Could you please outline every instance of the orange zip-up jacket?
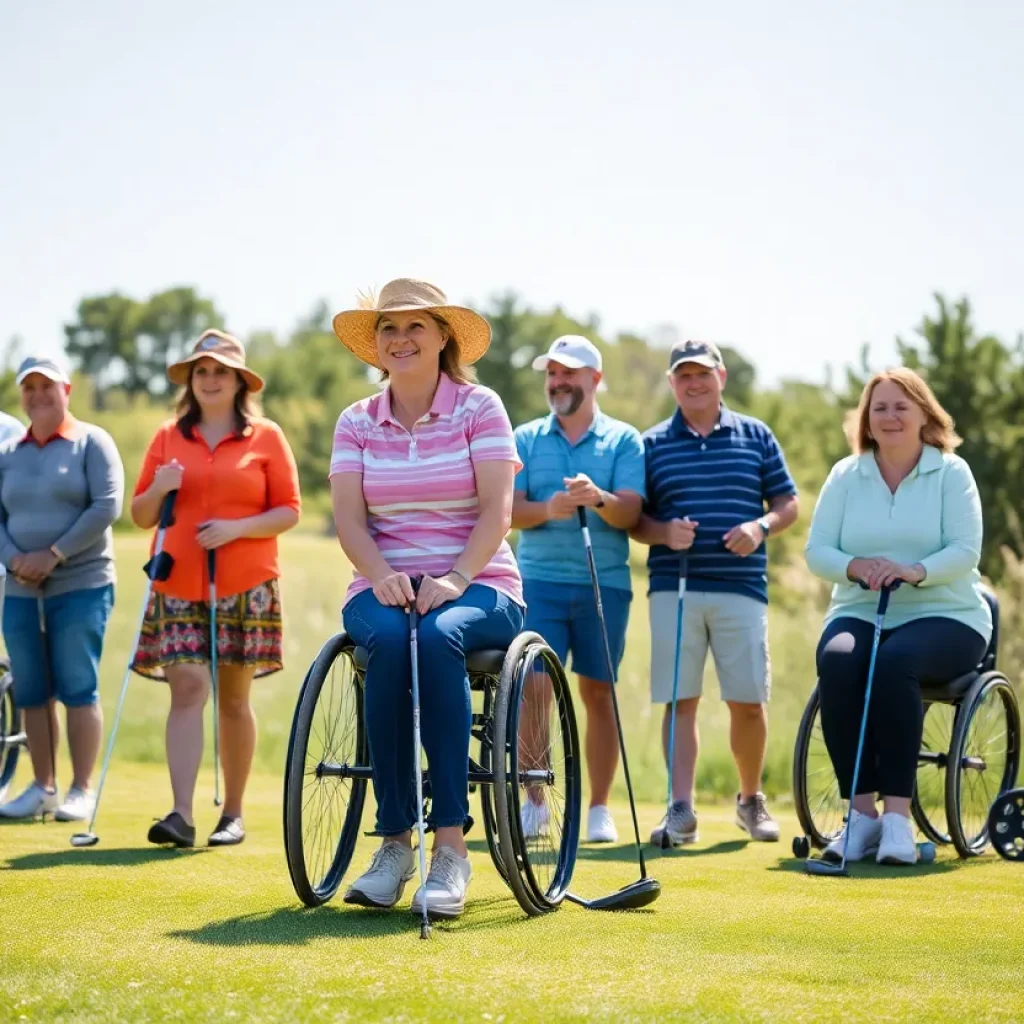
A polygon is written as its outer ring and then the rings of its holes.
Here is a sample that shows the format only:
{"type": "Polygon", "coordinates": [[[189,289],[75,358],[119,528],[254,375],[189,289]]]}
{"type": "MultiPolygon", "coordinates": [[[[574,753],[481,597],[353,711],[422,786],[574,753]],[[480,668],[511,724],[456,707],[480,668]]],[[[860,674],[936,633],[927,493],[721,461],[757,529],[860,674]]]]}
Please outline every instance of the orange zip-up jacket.
{"type": "MultiPolygon", "coordinates": [[[[301,510],[298,474],[294,456],[279,426],[270,420],[255,417],[242,435],[231,434],[211,450],[197,430],[192,440],[184,437],[173,419],[160,426],[147,451],[134,493],[135,497],[149,488],[159,467],[175,459],[184,467],[182,482],[174,507],[174,524],[166,531],[164,548],[175,560],[168,580],[153,582],[154,590],[183,600],[198,601],[209,599],[207,554],[195,538],[200,525],[212,519],[236,519],[258,515],[278,506],[301,510]]],[[[246,591],[279,575],[278,540],[274,538],[241,538],[217,549],[216,581],[218,598],[246,591]]],[[[155,535],[150,550],[155,548],[155,535]]]]}

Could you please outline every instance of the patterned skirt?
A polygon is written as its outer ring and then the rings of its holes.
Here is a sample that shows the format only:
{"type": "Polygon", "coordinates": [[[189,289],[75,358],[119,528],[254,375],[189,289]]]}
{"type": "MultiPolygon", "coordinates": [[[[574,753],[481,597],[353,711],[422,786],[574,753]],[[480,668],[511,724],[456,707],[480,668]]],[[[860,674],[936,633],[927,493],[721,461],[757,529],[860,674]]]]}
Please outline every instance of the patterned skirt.
{"type": "MultiPolygon", "coordinates": [[[[255,678],[282,670],[282,614],[278,579],[272,579],[247,591],[217,599],[217,653],[220,664],[243,665],[255,668],[255,678]]],[[[165,666],[181,664],[208,664],[210,660],[210,606],[208,602],[184,600],[153,591],[150,598],[132,668],[136,673],[152,679],[165,680],[165,666]]]]}

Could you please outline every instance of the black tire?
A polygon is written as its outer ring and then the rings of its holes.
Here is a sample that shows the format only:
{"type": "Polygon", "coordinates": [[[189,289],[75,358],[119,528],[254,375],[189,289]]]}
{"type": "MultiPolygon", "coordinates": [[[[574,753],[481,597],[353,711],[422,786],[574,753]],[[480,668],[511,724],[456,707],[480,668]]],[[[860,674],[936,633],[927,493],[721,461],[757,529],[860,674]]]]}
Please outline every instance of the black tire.
{"type": "Polygon", "coordinates": [[[952,841],[948,829],[945,800],[947,767],[957,713],[954,705],[943,703],[930,703],[925,706],[923,733],[914,792],[911,803],[913,817],[922,833],[935,844],[948,844],[952,841]]]}
{"type": "Polygon", "coordinates": [[[820,701],[818,687],[814,687],[802,714],[794,749],[792,782],[796,814],[804,834],[815,848],[824,849],[843,829],[845,804],[840,795],[838,782],[822,736],[820,720],[820,701]]]}
{"type": "Polygon", "coordinates": [[[576,857],[580,826],[581,792],[579,744],[570,688],[563,669],[553,651],[537,633],[521,633],[509,648],[499,682],[494,721],[494,800],[502,859],[513,894],[526,914],[536,916],[558,909],[570,884],[576,857]],[[527,840],[523,833],[521,818],[520,751],[520,715],[527,679],[539,658],[544,664],[544,670],[551,682],[551,698],[547,720],[549,731],[547,751],[533,768],[552,773],[544,795],[550,816],[548,834],[527,840]]]}
{"type": "Polygon", "coordinates": [[[307,674],[299,694],[290,735],[284,783],[284,835],[286,858],[294,890],[305,906],[320,906],[333,898],[350,864],[359,833],[367,787],[366,778],[342,778],[319,774],[325,764],[345,764],[370,770],[363,712],[363,686],[353,658],[354,645],[345,633],[339,633],[326,642],[307,674]]]}
{"type": "Polygon", "coordinates": [[[1015,784],[1020,760],[1021,727],[1020,714],[1014,691],[1006,678],[995,671],[983,675],[974,683],[961,704],[954,729],[946,780],[946,813],[951,839],[959,855],[964,858],[980,855],[988,844],[988,817],[992,803],[1015,784]]]}
{"type": "MultiPolygon", "coordinates": [[[[494,866],[506,884],[510,884],[508,875],[501,853],[493,785],[481,784],[480,791],[481,815],[488,849],[494,866]]],[[[479,765],[485,770],[493,773],[494,767],[493,743],[494,729],[494,713],[496,697],[496,687],[488,684],[484,686],[483,710],[484,730],[480,745],[479,765]]]]}
{"type": "Polygon", "coordinates": [[[21,749],[24,744],[21,712],[16,703],[14,694],[13,680],[8,659],[0,657],[0,792],[6,789],[14,778],[21,749]]]}

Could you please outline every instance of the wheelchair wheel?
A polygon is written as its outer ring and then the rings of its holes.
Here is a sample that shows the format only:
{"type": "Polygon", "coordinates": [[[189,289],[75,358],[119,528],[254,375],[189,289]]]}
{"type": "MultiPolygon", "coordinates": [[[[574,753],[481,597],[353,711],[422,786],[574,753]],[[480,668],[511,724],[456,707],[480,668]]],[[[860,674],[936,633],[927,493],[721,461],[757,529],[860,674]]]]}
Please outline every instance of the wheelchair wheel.
{"type": "Polygon", "coordinates": [[[843,831],[845,804],[840,795],[838,780],[826,747],[821,726],[819,690],[816,685],[804,710],[798,730],[793,759],[793,790],[796,812],[803,832],[817,849],[822,849],[843,831]]]}
{"type": "Polygon", "coordinates": [[[922,833],[932,842],[938,844],[949,844],[951,840],[948,829],[945,798],[947,769],[956,717],[956,709],[954,705],[943,703],[930,703],[925,706],[921,751],[919,757],[915,788],[911,805],[913,816],[922,833]]]}
{"type": "Polygon", "coordinates": [[[0,799],[9,786],[15,773],[21,749],[25,742],[20,710],[17,706],[13,690],[13,681],[8,660],[0,657],[0,799]]]}
{"type": "Polygon", "coordinates": [[[284,835],[287,864],[295,892],[306,906],[320,906],[333,898],[349,865],[358,837],[370,771],[363,712],[363,687],[353,659],[354,646],[345,633],[339,633],[324,645],[306,676],[299,695],[289,741],[284,784],[284,835]]]}
{"type": "MultiPolygon", "coordinates": [[[[494,785],[480,785],[481,815],[488,849],[494,866],[506,884],[510,884],[508,874],[502,858],[495,805],[494,785]]],[[[483,732],[480,739],[480,766],[486,771],[494,772],[494,748],[493,743],[496,688],[488,683],[483,687],[483,732]]]]}
{"type": "Polygon", "coordinates": [[[511,889],[524,912],[534,917],[559,907],[569,886],[575,864],[580,824],[581,793],[579,744],[569,684],[558,658],[537,633],[523,633],[510,645],[499,682],[494,721],[494,800],[502,860],[511,889]],[[544,821],[533,835],[524,835],[521,810],[529,799],[544,821]]]}
{"type": "Polygon", "coordinates": [[[986,673],[974,683],[961,704],[953,732],[946,782],[946,814],[951,839],[960,856],[965,858],[982,854],[988,841],[988,816],[993,801],[1015,784],[1020,758],[1020,713],[1013,689],[1005,677],[997,673],[986,673]]]}

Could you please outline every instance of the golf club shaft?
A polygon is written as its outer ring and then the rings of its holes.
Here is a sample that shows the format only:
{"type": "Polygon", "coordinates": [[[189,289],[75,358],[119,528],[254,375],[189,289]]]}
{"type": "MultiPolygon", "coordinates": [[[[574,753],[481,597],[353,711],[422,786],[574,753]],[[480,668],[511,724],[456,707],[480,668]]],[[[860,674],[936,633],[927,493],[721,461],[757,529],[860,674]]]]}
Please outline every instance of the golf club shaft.
{"type": "Polygon", "coordinates": [[[423,813],[422,751],[420,725],[420,703],[418,657],[418,613],[414,603],[410,608],[410,643],[414,746],[414,770],[416,786],[417,805],[418,859],[421,886],[423,891],[422,907],[423,929],[429,928],[426,892],[426,880],[425,827],[423,813]]]}
{"type": "Polygon", "coordinates": [[[646,865],[640,840],[633,793],[616,691],[616,677],[604,615],[596,564],[590,533],[586,518],[586,509],[582,506],[577,506],[577,512],[581,526],[598,613],[598,617],[609,678],[620,749],[629,799],[634,835],[642,878],[646,878],[646,865]]]}
{"type": "Polygon", "coordinates": [[[887,586],[881,590],[876,613],[866,686],[864,707],[862,717],[849,800],[849,809],[843,845],[842,869],[846,868],[848,847],[854,800],[857,794],[857,788],[868,719],[877,657],[885,614],[889,600],[890,590],[887,586]]]}
{"type": "Polygon", "coordinates": [[[44,584],[42,581],[39,585],[39,592],[37,596],[37,607],[41,639],[42,665],[46,689],[46,715],[52,781],[55,793],[57,789],[56,751],[56,742],[53,721],[56,711],[55,705],[46,619],[45,600],[43,589],[44,584]]]}
{"type": "Polygon", "coordinates": [[[127,667],[121,689],[113,726],[111,730],[89,826],[89,833],[93,832],[105,781],[109,767],[116,736],[134,660],[148,608],[158,561],[163,549],[166,530],[172,519],[173,509],[177,494],[176,490],[170,492],[165,496],[160,515],[159,526],[156,537],[153,556],[150,562],[150,571],[147,575],[147,583],[127,667]]]}
{"type": "Polygon", "coordinates": [[[214,762],[214,806],[220,806],[219,785],[219,718],[218,677],[219,673],[218,658],[217,596],[216,581],[216,549],[209,549],[207,553],[209,585],[211,676],[213,712],[214,762]]]}
{"type": "Polygon", "coordinates": [[[674,750],[675,744],[676,709],[680,671],[680,662],[682,647],[684,604],[686,584],[686,555],[680,552],[679,561],[679,573],[677,599],[677,614],[675,648],[673,667],[673,686],[670,710],[667,793],[666,816],[669,812],[673,801],[674,750]]]}

